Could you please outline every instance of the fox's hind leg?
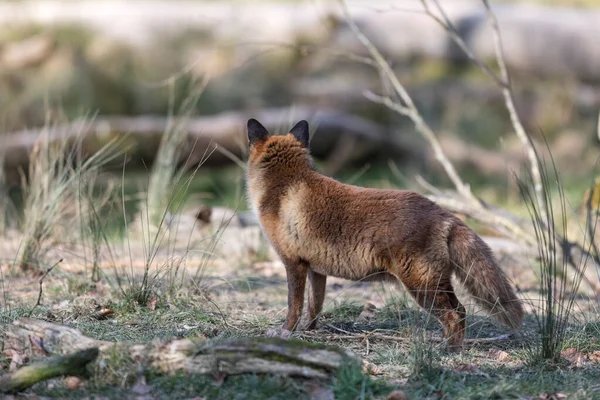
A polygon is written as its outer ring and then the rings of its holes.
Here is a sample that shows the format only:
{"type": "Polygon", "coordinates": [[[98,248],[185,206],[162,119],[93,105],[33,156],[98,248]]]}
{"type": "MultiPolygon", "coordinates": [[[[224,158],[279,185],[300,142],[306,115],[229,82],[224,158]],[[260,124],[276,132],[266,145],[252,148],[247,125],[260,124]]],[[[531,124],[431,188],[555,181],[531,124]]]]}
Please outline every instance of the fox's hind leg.
{"type": "Polygon", "coordinates": [[[326,276],[318,273],[312,270],[308,270],[308,277],[310,284],[310,288],[308,300],[308,321],[305,329],[311,330],[316,328],[320,312],[321,313],[325,297],[326,287],[326,276]]]}
{"type": "Polygon", "coordinates": [[[432,313],[439,321],[443,325],[445,337],[447,341],[447,348],[449,352],[461,352],[464,339],[466,324],[466,312],[464,307],[459,301],[454,292],[449,276],[443,276],[436,279],[432,276],[430,280],[425,280],[423,275],[418,279],[402,279],[403,283],[419,305],[427,311],[432,313]]]}

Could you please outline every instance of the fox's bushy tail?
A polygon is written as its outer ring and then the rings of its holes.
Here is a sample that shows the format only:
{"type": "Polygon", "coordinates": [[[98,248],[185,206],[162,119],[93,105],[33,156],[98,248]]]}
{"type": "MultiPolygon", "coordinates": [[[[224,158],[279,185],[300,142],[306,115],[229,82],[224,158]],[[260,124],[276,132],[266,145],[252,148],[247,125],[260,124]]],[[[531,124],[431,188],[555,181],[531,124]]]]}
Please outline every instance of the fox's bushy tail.
{"type": "Polygon", "coordinates": [[[458,222],[451,231],[448,242],[450,259],[453,263],[454,273],[478,304],[499,321],[513,329],[518,328],[521,324],[524,314],[523,307],[508,279],[497,263],[489,246],[473,231],[461,222],[458,222]]]}

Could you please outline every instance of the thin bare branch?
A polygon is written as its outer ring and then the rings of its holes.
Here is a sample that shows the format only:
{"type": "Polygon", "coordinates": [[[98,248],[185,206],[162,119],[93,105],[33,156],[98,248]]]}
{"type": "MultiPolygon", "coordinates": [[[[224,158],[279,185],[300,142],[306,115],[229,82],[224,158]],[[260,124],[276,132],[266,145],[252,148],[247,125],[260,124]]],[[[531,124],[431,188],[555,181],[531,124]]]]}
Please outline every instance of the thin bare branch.
{"type": "Polygon", "coordinates": [[[447,15],[437,0],[432,0],[441,16],[441,18],[433,12],[429,4],[428,0],[420,0],[423,6],[425,13],[443,28],[465,55],[498,85],[501,91],[514,129],[528,157],[538,203],[542,212],[542,217],[548,213],[543,203],[542,198],[543,186],[535,151],[517,113],[512,91],[510,77],[505,60],[500,31],[496,15],[492,11],[488,0],[482,0],[485,6],[488,18],[492,27],[494,44],[497,62],[500,70],[500,78],[482,60],[475,56],[471,50],[461,37],[456,28],[447,15]]]}
{"type": "Polygon", "coordinates": [[[433,1],[442,18],[436,15],[431,9],[427,0],[421,0],[426,15],[427,15],[435,21],[441,27],[442,27],[455,43],[464,53],[469,59],[469,60],[475,64],[499,86],[502,88],[506,86],[506,83],[492,71],[490,67],[475,55],[464,41],[451,21],[437,0],[433,1]]]}
{"type": "Polygon", "coordinates": [[[441,206],[446,208],[454,212],[466,215],[474,219],[489,225],[504,229],[510,232],[516,239],[520,240],[529,245],[534,245],[537,243],[534,237],[520,226],[517,222],[511,220],[483,207],[474,206],[459,199],[449,196],[429,195],[428,198],[441,206]]]}
{"type": "MultiPolygon", "coordinates": [[[[472,194],[468,185],[463,182],[452,164],[445,154],[435,133],[424,120],[413,103],[412,100],[405,106],[393,101],[390,97],[377,95],[369,91],[364,93],[366,98],[376,103],[379,103],[402,115],[409,117],[414,123],[416,128],[429,143],[433,150],[435,157],[443,167],[447,174],[454,184],[458,192],[465,197],[465,199],[471,202],[476,202],[477,200],[472,194]]],[[[398,81],[393,72],[390,68],[389,72],[383,71],[388,78],[388,73],[395,79],[406,94],[404,87],[398,81]]]]}
{"type": "Polygon", "coordinates": [[[512,93],[510,77],[505,61],[501,35],[497,18],[491,8],[488,0],[482,0],[486,8],[488,19],[491,22],[492,28],[497,62],[501,73],[501,78],[504,83],[502,87],[502,92],[505,102],[514,130],[527,154],[529,161],[534,188],[541,214],[541,217],[545,222],[548,211],[543,200],[543,186],[537,156],[534,148],[522,124],[519,116],[517,112],[512,93]]]}
{"type": "Polygon", "coordinates": [[[36,303],[30,311],[28,315],[31,316],[33,312],[37,307],[41,305],[41,303],[43,292],[43,284],[44,280],[51,271],[64,260],[60,258],[60,260],[46,270],[39,280],[39,288],[38,297],[36,303]]]}
{"type": "Polygon", "coordinates": [[[443,195],[442,191],[437,188],[426,180],[420,175],[416,175],[415,180],[419,185],[429,192],[435,195],[439,196],[443,196],[443,195]]]}
{"type": "MultiPolygon", "coordinates": [[[[380,52],[359,28],[349,14],[347,6],[344,0],[340,0],[341,5],[348,24],[356,36],[368,51],[383,75],[389,80],[395,92],[404,104],[391,108],[409,117],[413,122],[416,128],[430,144],[434,150],[436,158],[441,163],[447,174],[454,184],[458,192],[470,201],[477,201],[472,194],[468,185],[464,183],[449,160],[444,153],[438,140],[434,132],[424,120],[418,111],[411,97],[405,88],[398,79],[391,67],[380,52]]],[[[395,102],[389,103],[385,98],[381,98],[382,104],[389,106],[395,102]]]]}
{"type": "Polygon", "coordinates": [[[375,103],[381,104],[398,113],[407,117],[412,118],[412,110],[392,100],[390,97],[386,96],[377,95],[371,91],[364,91],[363,93],[364,97],[371,101],[375,103]]]}
{"type": "Polygon", "coordinates": [[[598,115],[597,130],[597,134],[599,141],[600,139],[600,111],[598,115]]]}

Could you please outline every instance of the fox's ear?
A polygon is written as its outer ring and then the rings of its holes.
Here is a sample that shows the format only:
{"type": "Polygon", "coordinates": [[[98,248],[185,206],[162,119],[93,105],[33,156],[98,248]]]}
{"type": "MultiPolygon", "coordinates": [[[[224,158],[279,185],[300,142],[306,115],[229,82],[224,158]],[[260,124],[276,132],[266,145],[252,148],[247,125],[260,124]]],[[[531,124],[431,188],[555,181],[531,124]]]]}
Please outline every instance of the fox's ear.
{"type": "Polygon", "coordinates": [[[298,141],[300,141],[307,149],[309,146],[309,126],[307,120],[300,120],[290,131],[298,141]]]}
{"type": "Polygon", "coordinates": [[[251,145],[257,142],[257,141],[266,139],[269,135],[267,129],[259,122],[255,119],[251,118],[253,119],[249,119],[247,123],[248,137],[249,142],[251,145]]]}

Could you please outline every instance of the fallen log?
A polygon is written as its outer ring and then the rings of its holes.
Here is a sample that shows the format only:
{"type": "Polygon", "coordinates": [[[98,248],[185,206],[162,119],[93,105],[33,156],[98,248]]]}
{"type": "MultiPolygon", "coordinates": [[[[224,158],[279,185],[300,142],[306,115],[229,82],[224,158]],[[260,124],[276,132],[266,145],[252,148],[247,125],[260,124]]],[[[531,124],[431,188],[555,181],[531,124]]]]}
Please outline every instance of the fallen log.
{"type": "Polygon", "coordinates": [[[251,373],[286,375],[307,378],[326,379],[339,368],[349,363],[360,362],[360,358],[352,352],[338,347],[306,342],[296,339],[287,340],[267,337],[240,338],[209,341],[205,338],[183,339],[140,344],[121,342],[117,343],[89,338],[76,329],[40,320],[28,318],[20,318],[7,327],[5,345],[7,351],[22,355],[30,355],[35,349],[31,346],[32,340],[50,354],[65,354],[90,348],[97,348],[103,363],[109,363],[102,368],[110,368],[110,354],[116,352],[129,357],[145,368],[155,373],[164,374],[179,372],[194,374],[222,374],[229,375],[251,373]]]}
{"type": "Polygon", "coordinates": [[[20,392],[39,382],[61,376],[80,376],[85,369],[86,366],[97,358],[99,353],[99,349],[94,347],[85,350],[81,350],[74,353],[63,356],[56,356],[25,366],[14,372],[0,377],[0,393],[15,393],[20,392]]]}
{"type": "MultiPolygon", "coordinates": [[[[181,118],[171,121],[167,117],[149,115],[136,117],[114,116],[99,117],[89,120],[79,120],[71,123],[45,128],[38,128],[0,134],[0,149],[4,155],[5,168],[14,169],[24,166],[28,163],[30,152],[41,134],[46,134],[50,141],[59,139],[80,140],[83,152],[92,153],[110,140],[122,136],[127,149],[127,155],[129,159],[137,157],[143,158],[146,163],[154,159],[162,134],[169,128],[169,124],[176,122],[180,128],[187,132],[188,138],[178,162],[183,163],[190,159],[192,163],[205,159],[216,144],[226,152],[214,151],[206,161],[205,165],[215,165],[231,161],[231,156],[244,158],[246,150],[245,124],[248,118],[253,117],[258,119],[268,128],[275,132],[282,133],[298,120],[305,119],[311,123],[312,131],[311,152],[318,158],[326,158],[335,148],[339,141],[353,138],[356,144],[340,163],[353,162],[384,150],[391,154],[413,154],[416,158],[420,152],[412,142],[400,142],[387,135],[384,129],[375,123],[360,117],[334,110],[318,110],[304,106],[298,106],[291,108],[276,108],[253,112],[225,112],[217,115],[188,118],[181,118]]],[[[122,159],[115,161],[120,165],[122,159]]]]}

